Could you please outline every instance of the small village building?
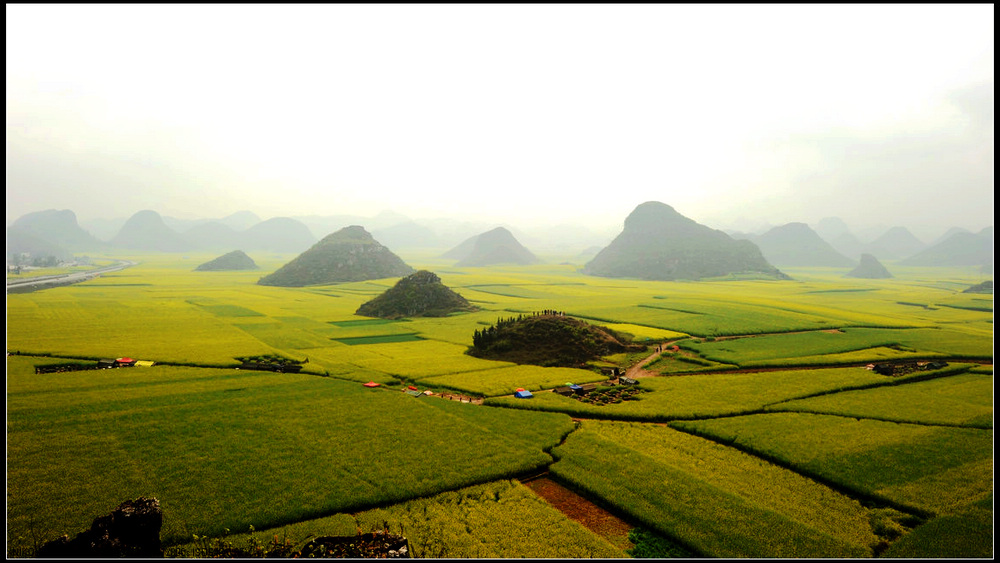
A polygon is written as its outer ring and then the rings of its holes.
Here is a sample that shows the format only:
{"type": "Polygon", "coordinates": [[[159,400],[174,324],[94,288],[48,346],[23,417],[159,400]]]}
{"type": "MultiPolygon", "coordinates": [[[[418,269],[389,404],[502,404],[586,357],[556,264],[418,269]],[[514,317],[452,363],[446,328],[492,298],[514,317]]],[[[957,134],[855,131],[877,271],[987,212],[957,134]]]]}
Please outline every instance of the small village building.
{"type": "Polygon", "coordinates": [[[136,360],[134,365],[137,367],[151,367],[155,364],[153,363],[155,362],[151,361],[136,360]]]}
{"type": "Polygon", "coordinates": [[[98,369],[108,369],[113,368],[117,366],[115,359],[99,359],[98,362],[98,369]]]}
{"type": "Polygon", "coordinates": [[[134,367],[136,360],[129,357],[123,357],[115,359],[115,367],[134,367]]]}
{"type": "Polygon", "coordinates": [[[515,392],[515,397],[518,398],[524,398],[524,399],[533,397],[532,393],[529,391],[521,389],[515,392]]]}
{"type": "Polygon", "coordinates": [[[371,388],[379,387],[380,385],[381,384],[371,381],[368,382],[363,384],[363,386],[371,388]]]}

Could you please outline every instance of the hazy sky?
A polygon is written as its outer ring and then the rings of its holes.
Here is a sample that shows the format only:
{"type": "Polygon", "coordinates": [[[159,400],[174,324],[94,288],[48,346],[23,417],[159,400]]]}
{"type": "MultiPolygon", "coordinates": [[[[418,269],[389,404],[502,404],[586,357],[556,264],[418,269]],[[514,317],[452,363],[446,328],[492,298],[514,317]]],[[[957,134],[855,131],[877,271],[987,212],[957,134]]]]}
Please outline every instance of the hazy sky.
{"type": "Polygon", "coordinates": [[[585,221],[618,225],[637,204],[656,199],[713,228],[815,221],[837,215],[854,227],[874,223],[941,229],[954,225],[974,230],[993,224],[993,4],[945,5],[607,5],[595,4],[509,5],[59,5],[7,4],[7,221],[43,209],[73,209],[79,218],[126,217],[144,208],[179,217],[221,217],[246,208],[261,216],[375,214],[387,208],[413,217],[462,216],[519,223],[585,221]]]}

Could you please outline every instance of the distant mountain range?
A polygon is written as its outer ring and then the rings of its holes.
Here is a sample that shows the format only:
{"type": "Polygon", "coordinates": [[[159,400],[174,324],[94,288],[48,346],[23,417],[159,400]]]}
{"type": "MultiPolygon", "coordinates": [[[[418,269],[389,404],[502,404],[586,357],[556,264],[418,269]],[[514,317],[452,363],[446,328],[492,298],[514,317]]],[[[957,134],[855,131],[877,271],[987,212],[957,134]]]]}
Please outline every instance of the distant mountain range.
{"type": "MultiPolygon", "coordinates": [[[[317,233],[330,233],[350,225],[364,225],[389,248],[452,248],[446,255],[465,264],[528,263],[537,256],[526,249],[519,239],[549,251],[575,255],[577,261],[587,263],[590,271],[597,271],[609,255],[598,258],[595,248],[614,237],[567,224],[542,225],[523,236],[519,230],[517,237],[507,228],[490,235],[474,222],[445,219],[436,222],[416,221],[398,213],[384,212],[369,218],[351,215],[279,217],[263,221],[251,211],[241,211],[219,219],[181,219],[162,216],[154,210],[143,210],[126,219],[93,220],[81,227],[73,211],[53,209],[26,214],[7,227],[7,256],[55,257],[67,261],[75,254],[122,251],[158,252],[229,251],[291,253],[302,252],[318,241],[317,233]],[[480,249],[472,256],[473,249],[478,238],[493,250],[480,249]]],[[[844,257],[856,264],[862,254],[870,254],[880,260],[916,266],[993,266],[993,227],[974,233],[956,226],[927,245],[902,226],[893,227],[867,243],[859,239],[840,218],[828,217],[818,222],[812,231],[801,223],[790,223],[759,234],[734,234],[755,244],[768,264],[776,266],[823,265],[844,267],[844,257]]],[[[573,218],[559,217],[565,223],[573,218]]]]}
{"type": "Polygon", "coordinates": [[[994,227],[988,227],[977,233],[972,233],[965,231],[957,231],[935,245],[925,249],[899,262],[903,265],[914,266],[992,266],[994,254],[994,227]]]}

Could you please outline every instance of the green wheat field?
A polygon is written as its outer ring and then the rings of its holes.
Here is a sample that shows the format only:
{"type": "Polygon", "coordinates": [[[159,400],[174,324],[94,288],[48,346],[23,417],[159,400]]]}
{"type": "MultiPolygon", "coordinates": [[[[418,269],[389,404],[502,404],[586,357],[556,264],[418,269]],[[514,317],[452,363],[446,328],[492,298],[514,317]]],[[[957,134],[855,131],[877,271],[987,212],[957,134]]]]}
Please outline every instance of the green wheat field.
{"type": "Polygon", "coordinates": [[[7,556],[31,556],[41,543],[80,532],[128,498],[156,497],[164,512],[161,539],[168,556],[197,556],[198,538],[312,537],[388,527],[407,536],[415,556],[469,558],[628,558],[631,541],[603,537],[549,505],[519,480],[542,473],[694,557],[760,558],[993,557],[993,296],[961,293],[983,277],[974,269],[893,267],[894,280],[849,279],[834,269],[788,269],[792,281],[739,280],[656,282],[586,276],[565,259],[534,266],[463,268],[430,256],[407,257],[408,264],[431,271],[481,310],[444,317],[389,321],[356,316],[357,307],[388,289],[398,278],[302,288],[259,287],[255,282],[293,256],[252,256],[262,269],[254,272],[193,272],[208,254],[131,256],[139,265],[80,284],[7,297],[7,556]],[[625,367],[669,344],[638,381],[644,392],[618,403],[585,402],[548,391],[566,385],[605,382],[600,369],[548,368],[478,359],[466,354],[474,332],[504,317],[551,309],[629,334],[649,352],[605,358],[604,365],[625,367]],[[36,373],[35,366],[126,357],[154,362],[151,367],[36,373]],[[302,362],[298,374],[240,369],[239,358],[269,355],[302,362]],[[937,361],[948,365],[892,378],[864,368],[869,362],[937,361]],[[476,398],[468,402],[404,393],[409,388],[476,398]],[[512,397],[519,387],[535,393],[531,400],[512,397]]]}

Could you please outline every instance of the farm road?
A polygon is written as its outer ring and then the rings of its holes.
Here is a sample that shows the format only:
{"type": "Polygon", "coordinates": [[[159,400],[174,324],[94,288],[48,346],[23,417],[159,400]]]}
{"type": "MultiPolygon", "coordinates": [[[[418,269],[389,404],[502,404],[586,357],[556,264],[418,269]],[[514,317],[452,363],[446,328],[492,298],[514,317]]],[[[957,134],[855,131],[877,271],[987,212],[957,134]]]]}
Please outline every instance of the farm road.
{"type": "Polygon", "coordinates": [[[8,279],[6,286],[8,292],[32,291],[87,281],[106,273],[121,270],[136,264],[136,262],[121,259],[117,264],[84,272],[20,279],[8,279]]]}
{"type": "Polygon", "coordinates": [[[660,374],[644,369],[645,366],[659,358],[662,352],[661,351],[657,351],[650,355],[626,370],[625,377],[634,379],[642,377],[652,377],[660,374]]]}

